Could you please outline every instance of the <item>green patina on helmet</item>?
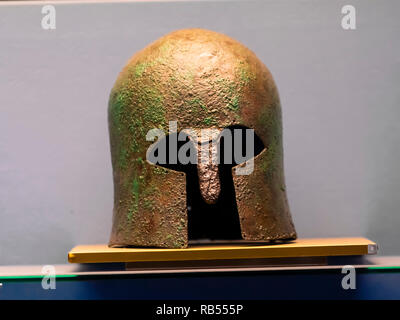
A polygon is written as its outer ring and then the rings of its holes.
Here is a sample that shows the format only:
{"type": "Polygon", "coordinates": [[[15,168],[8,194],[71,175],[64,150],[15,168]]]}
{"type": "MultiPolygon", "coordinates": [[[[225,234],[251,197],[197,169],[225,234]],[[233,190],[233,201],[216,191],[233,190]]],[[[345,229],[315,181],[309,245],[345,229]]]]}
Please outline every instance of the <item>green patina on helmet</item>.
{"type": "Polygon", "coordinates": [[[186,173],[152,164],[146,161],[146,153],[152,142],[146,140],[146,133],[155,127],[168,132],[169,121],[177,121],[178,131],[187,128],[214,128],[221,129],[234,126],[252,128],[265,147],[254,159],[254,171],[248,175],[236,175],[232,169],[235,203],[240,223],[241,237],[246,240],[276,240],[295,239],[296,235],[286,197],[283,169],[281,110],[278,92],[270,72],[253,52],[238,42],[222,34],[202,29],[186,29],[168,34],[134,55],[121,72],[110,94],[109,107],[109,125],[114,183],[114,201],[113,224],[109,246],[148,246],[172,248],[182,248],[188,245],[188,219],[186,173]]]}

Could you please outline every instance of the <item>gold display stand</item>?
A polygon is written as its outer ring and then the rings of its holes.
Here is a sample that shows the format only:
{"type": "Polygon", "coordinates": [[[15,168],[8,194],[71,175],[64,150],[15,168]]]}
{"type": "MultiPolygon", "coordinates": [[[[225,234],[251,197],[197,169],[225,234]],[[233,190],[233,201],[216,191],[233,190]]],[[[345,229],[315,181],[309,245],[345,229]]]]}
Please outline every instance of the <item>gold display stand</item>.
{"type": "Polygon", "coordinates": [[[73,248],[68,254],[68,262],[73,263],[126,263],[127,269],[133,269],[150,268],[154,269],[173,268],[192,268],[246,266],[291,265],[320,265],[326,263],[326,258],[330,256],[357,256],[377,253],[377,244],[365,238],[313,238],[311,239],[300,239],[286,243],[278,243],[270,244],[251,242],[214,243],[190,244],[188,248],[182,249],[148,248],[109,248],[106,244],[94,245],[79,245],[73,248]]]}

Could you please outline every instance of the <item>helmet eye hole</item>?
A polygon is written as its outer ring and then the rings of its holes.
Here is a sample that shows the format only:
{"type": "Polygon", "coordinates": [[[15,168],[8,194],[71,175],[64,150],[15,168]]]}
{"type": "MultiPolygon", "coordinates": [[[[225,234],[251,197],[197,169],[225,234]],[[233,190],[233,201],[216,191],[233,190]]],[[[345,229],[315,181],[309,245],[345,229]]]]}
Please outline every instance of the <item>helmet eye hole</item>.
{"type": "Polygon", "coordinates": [[[227,135],[222,134],[220,140],[218,148],[218,160],[220,165],[228,166],[232,167],[240,164],[258,155],[265,147],[261,139],[256,134],[253,130],[243,126],[235,125],[225,128],[224,133],[225,131],[227,135]],[[253,131],[250,135],[249,130],[253,131]]]}
{"type": "Polygon", "coordinates": [[[190,140],[188,135],[183,133],[180,134],[180,140],[178,140],[178,133],[174,133],[167,135],[157,141],[153,146],[153,155],[156,160],[150,159],[146,159],[151,163],[155,165],[161,166],[172,170],[186,172],[189,165],[195,165],[195,163],[190,163],[193,158],[196,154],[196,150],[193,142],[190,140]],[[192,154],[192,158],[190,157],[192,154]]]}
{"type": "MultiPolygon", "coordinates": [[[[225,128],[220,135],[217,144],[217,160],[219,165],[234,167],[258,155],[265,147],[261,139],[255,133],[249,134],[250,129],[244,126],[236,125],[225,128]]],[[[154,159],[148,159],[150,163],[177,171],[187,172],[187,165],[197,165],[197,150],[193,142],[186,133],[181,132],[178,140],[178,133],[172,133],[158,140],[153,147],[153,155],[154,159]]]]}

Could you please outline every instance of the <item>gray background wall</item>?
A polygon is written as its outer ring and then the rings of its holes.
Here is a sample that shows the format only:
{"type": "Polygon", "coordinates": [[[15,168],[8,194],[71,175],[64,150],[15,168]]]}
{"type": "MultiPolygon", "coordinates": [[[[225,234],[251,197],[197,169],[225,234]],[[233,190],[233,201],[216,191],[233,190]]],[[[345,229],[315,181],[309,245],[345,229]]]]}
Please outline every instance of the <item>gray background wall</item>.
{"type": "Polygon", "coordinates": [[[0,10],[0,264],[34,264],[65,263],[68,249],[80,243],[107,243],[110,231],[113,194],[106,111],[109,92],[120,70],[132,54],[166,33],[179,28],[200,27],[222,32],[239,40],[255,52],[271,70],[279,87],[283,109],[285,160],[288,195],[298,233],[302,237],[365,236],[379,242],[382,254],[399,254],[400,196],[400,143],[400,48],[399,41],[400,19],[400,3],[396,1],[351,1],[305,1],[137,3],[57,4],[57,30],[47,31],[41,28],[41,4],[1,4],[0,10]],[[341,28],[341,6],[351,4],[357,8],[357,30],[347,32],[341,28]]]}

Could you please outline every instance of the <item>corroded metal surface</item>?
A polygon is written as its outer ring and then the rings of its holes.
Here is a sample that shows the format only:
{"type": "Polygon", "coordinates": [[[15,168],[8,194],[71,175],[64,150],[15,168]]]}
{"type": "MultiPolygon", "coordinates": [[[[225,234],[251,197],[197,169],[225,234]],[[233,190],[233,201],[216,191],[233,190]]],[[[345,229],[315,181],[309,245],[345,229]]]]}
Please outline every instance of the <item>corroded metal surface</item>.
{"type": "Polygon", "coordinates": [[[154,166],[147,163],[143,163],[133,167],[133,172],[140,172],[140,177],[132,172],[133,179],[131,180],[129,175],[118,175],[117,186],[122,185],[127,185],[127,187],[118,189],[115,193],[113,223],[111,238],[109,244],[111,246],[148,246],[172,248],[186,247],[188,242],[187,227],[185,174],[160,167],[154,166]]]}
{"type": "Polygon", "coordinates": [[[217,151],[217,147],[209,142],[206,146],[197,145],[198,157],[198,163],[197,165],[199,182],[200,192],[204,201],[210,204],[216,203],[218,199],[221,189],[221,185],[219,176],[219,172],[218,163],[213,162],[213,158],[216,158],[217,151]]]}
{"type": "Polygon", "coordinates": [[[236,175],[234,167],[232,172],[240,221],[242,236],[244,240],[283,240],[296,239],[296,234],[289,209],[285,189],[282,164],[282,157],[277,155],[272,159],[268,159],[269,155],[267,148],[254,158],[254,171],[249,175],[236,175]]]}
{"type": "MultiPolygon", "coordinates": [[[[249,176],[233,176],[234,180],[243,237],[247,239],[287,239],[296,237],[286,198],[282,162],[282,145],[280,103],[277,89],[270,73],[253,52],[238,42],[222,34],[200,29],[187,29],[168,34],[134,55],[121,72],[110,94],[109,107],[109,126],[114,180],[114,203],[113,226],[110,246],[152,246],[176,248],[187,246],[186,182],[184,173],[152,165],[146,162],[146,151],[152,142],[146,141],[146,133],[154,127],[168,132],[168,121],[178,121],[178,131],[187,128],[215,128],[220,130],[233,125],[240,125],[254,129],[266,148],[256,159],[255,171],[249,176]]],[[[210,192],[204,191],[205,199],[210,196],[209,201],[214,201],[217,191],[210,192]]],[[[216,170],[210,167],[206,172],[215,174],[216,170]]],[[[209,189],[207,182],[203,182],[205,190],[209,189]]]]}
{"type": "Polygon", "coordinates": [[[201,132],[197,130],[196,135],[191,135],[189,136],[194,142],[197,153],[197,167],[200,192],[202,197],[206,203],[213,204],[217,202],[221,189],[221,184],[219,175],[218,156],[218,138],[221,131],[217,129],[208,129],[201,132]]]}

